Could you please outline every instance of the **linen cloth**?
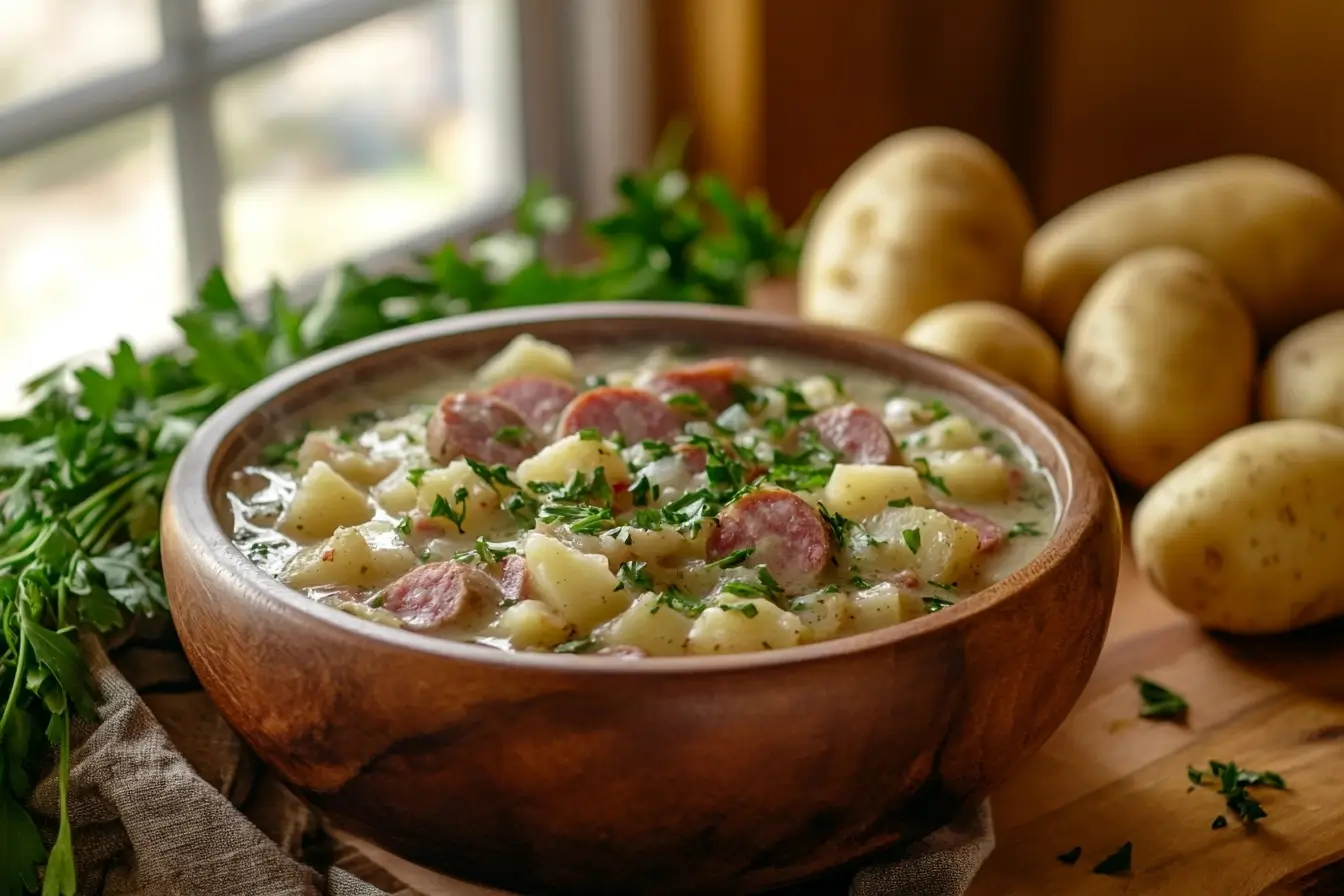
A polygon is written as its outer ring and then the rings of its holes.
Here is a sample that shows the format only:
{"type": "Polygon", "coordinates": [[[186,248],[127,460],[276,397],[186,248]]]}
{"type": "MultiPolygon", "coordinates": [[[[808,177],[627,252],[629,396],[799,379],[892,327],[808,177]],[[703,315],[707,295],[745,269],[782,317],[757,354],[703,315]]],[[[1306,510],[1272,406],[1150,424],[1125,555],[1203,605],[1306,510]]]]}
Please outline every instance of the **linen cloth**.
{"type": "MultiPolygon", "coordinates": [[[[410,886],[367,852],[327,831],[320,819],[266,770],[218,715],[181,653],[169,623],[140,623],[113,645],[87,635],[81,642],[97,695],[97,722],[74,724],[68,801],[81,894],[100,896],[434,896],[489,892],[428,873],[422,876],[431,883],[410,886]]],[[[962,896],[994,844],[988,804],[982,804],[918,843],[872,861],[844,882],[809,887],[806,892],[858,896],[962,896]]],[[[56,833],[59,802],[54,772],[37,786],[28,804],[50,845],[56,833]]]]}

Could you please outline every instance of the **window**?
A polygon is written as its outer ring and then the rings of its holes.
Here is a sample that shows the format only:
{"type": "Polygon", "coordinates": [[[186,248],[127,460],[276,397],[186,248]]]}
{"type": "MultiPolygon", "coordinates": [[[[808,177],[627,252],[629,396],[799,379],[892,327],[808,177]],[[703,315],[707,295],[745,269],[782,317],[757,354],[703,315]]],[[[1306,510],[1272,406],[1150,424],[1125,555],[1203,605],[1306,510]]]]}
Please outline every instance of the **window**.
{"type": "Polygon", "coordinates": [[[578,93],[612,76],[602,54],[628,59],[642,33],[591,27],[611,19],[628,0],[44,0],[7,11],[0,43],[0,411],[16,408],[21,381],[73,356],[107,349],[122,335],[140,345],[159,346],[172,336],[171,314],[187,305],[191,285],[218,262],[241,292],[260,291],[273,277],[294,285],[342,260],[379,257],[493,226],[510,207],[528,175],[540,174],[571,194],[610,177],[585,158],[629,160],[630,152],[594,146],[573,118],[600,113],[578,93]]]}

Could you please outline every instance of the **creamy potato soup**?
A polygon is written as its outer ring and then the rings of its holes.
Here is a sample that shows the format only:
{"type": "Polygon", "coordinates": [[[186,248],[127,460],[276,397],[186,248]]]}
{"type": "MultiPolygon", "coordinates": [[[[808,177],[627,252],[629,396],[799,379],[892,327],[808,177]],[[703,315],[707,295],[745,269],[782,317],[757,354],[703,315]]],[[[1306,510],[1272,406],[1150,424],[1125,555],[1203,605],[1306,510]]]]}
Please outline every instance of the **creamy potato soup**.
{"type": "Polygon", "coordinates": [[[772,650],[864,632],[938,612],[1019,568],[1039,551],[1055,524],[1056,502],[1051,481],[1013,434],[998,429],[955,398],[842,366],[754,350],[707,356],[674,346],[571,354],[559,347],[522,335],[476,370],[422,372],[397,400],[333,408],[296,441],[269,447],[261,464],[240,470],[229,495],[236,543],[262,569],[313,599],[381,624],[507,650],[659,656],[772,650]]]}

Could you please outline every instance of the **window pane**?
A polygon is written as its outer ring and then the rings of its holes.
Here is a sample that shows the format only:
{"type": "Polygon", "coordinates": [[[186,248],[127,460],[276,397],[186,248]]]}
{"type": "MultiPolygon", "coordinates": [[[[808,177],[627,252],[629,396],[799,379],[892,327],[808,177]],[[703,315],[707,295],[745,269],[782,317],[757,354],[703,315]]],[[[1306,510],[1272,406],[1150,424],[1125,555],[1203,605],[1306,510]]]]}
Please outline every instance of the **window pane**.
{"type": "Polygon", "coordinates": [[[442,225],[481,202],[506,196],[522,182],[517,129],[516,51],[512,39],[513,4],[495,0],[460,0],[431,4],[391,14],[224,83],[217,95],[218,126],[229,183],[224,200],[226,255],[235,287],[246,291],[263,286],[273,275],[285,281],[342,259],[357,258],[423,230],[442,225]]]}
{"type": "Polygon", "coordinates": [[[0,107],[88,80],[126,66],[150,61],[160,50],[155,0],[22,0],[4,3],[0,19],[0,107]]]}
{"type": "Polygon", "coordinates": [[[202,10],[209,28],[215,31],[225,31],[291,8],[308,5],[320,6],[326,0],[263,0],[202,0],[202,10]]]}
{"type": "Polygon", "coordinates": [[[110,348],[121,335],[140,345],[160,345],[174,333],[169,316],[185,304],[187,293],[172,172],[171,135],[166,114],[157,109],[124,118],[90,132],[0,164],[0,334],[0,409],[13,410],[18,402],[20,382],[72,356],[110,348]]]}

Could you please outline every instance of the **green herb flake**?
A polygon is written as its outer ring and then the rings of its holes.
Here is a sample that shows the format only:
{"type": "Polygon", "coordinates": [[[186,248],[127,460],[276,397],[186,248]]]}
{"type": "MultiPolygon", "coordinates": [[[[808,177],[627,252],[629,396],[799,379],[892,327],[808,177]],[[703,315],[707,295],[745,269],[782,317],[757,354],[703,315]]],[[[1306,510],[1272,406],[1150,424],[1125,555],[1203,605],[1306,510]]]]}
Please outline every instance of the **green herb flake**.
{"type": "Polygon", "coordinates": [[[567,641],[555,646],[552,651],[556,653],[578,654],[591,652],[597,649],[598,645],[592,637],[590,636],[584,638],[567,641]]]}
{"type": "Polygon", "coordinates": [[[921,532],[919,528],[902,529],[902,539],[905,545],[912,554],[917,554],[921,545],[921,532]]]}
{"type": "Polygon", "coordinates": [[[925,482],[944,494],[950,497],[950,492],[943,478],[932,473],[926,458],[920,457],[913,459],[912,464],[920,480],[925,482]]]}
{"type": "Polygon", "coordinates": [[[1225,816],[1219,813],[1214,819],[1211,825],[1211,830],[1218,830],[1227,827],[1228,822],[1225,816]]]}
{"type": "Polygon", "coordinates": [[[756,617],[759,612],[758,607],[752,603],[745,602],[736,604],[720,604],[720,609],[732,612],[739,612],[748,619],[756,617]]]}
{"type": "Polygon", "coordinates": [[[714,416],[713,411],[699,394],[687,392],[669,396],[665,400],[669,407],[697,418],[705,418],[714,416]]]}
{"type": "Polygon", "coordinates": [[[602,375],[589,375],[584,377],[582,384],[582,391],[588,391],[608,385],[608,380],[606,376],[602,375]]]}
{"type": "Polygon", "coordinates": [[[1124,873],[1130,871],[1132,864],[1132,842],[1127,841],[1120,848],[1097,864],[1092,870],[1093,874],[1111,875],[1124,873]]]}
{"type": "Polygon", "coordinates": [[[422,468],[412,468],[407,471],[406,476],[407,481],[416,489],[420,488],[423,477],[427,471],[422,468]]]}
{"type": "Polygon", "coordinates": [[[1076,846],[1067,852],[1057,856],[1057,860],[1066,865],[1072,866],[1078,861],[1082,854],[1082,846],[1076,846]]]}
{"type": "Polygon", "coordinates": [[[646,562],[632,560],[623,562],[618,569],[617,575],[618,583],[614,590],[619,591],[628,589],[633,593],[652,591],[654,587],[654,583],[646,570],[647,566],[646,562]]]}
{"type": "Polygon", "coordinates": [[[583,428],[578,431],[579,439],[585,441],[602,441],[602,436],[600,431],[595,428],[583,428]]]}
{"type": "Polygon", "coordinates": [[[952,601],[930,596],[922,597],[922,601],[925,612],[929,614],[940,611],[954,605],[952,601]]]}
{"type": "Polygon", "coordinates": [[[1044,534],[1035,522],[1025,521],[1020,521],[1013,524],[1006,535],[1010,538],[1014,538],[1022,536],[1040,536],[1044,534]]]}
{"type": "Polygon", "coordinates": [[[888,501],[887,507],[898,508],[903,508],[912,506],[913,500],[908,497],[888,501]]]}
{"type": "Polygon", "coordinates": [[[954,592],[958,588],[957,583],[946,584],[929,578],[926,583],[933,587],[945,591],[954,592]]]}
{"type": "Polygon", "coordinates": [[[741,565],[754,551],[754,547],[749,547],[736,550],[714,561],[704,564],[708,567],[715,567],[725,569],[741,565]]]}
{"type": "Polygon", "coordinates": [[[509,426],[501,427],[493,436],[494,441],[502,444],[518,446],[522,445],[528,436],[528,430],[522,426],[513,425],[509,426]]]}
{"type": "Polygon", "coordinates": [[[850,583],[856,588],[860,590],[865,590],[872,587],[872,583],[871,583],[856,574],[851,576],[850,583]]]}
{"type": "Polygon", "coordinates": [[[936,398],[923,403],[922,408],[929,413],[931,422],[937,422],[951,416],[951,411],[942,400],[936,398]]]}
{"type": "Polygon", "coordinates": [[[394,528],[403,535],[409,535],[411,531],[412,523],[410,516],[406,515],[401,518],[395,525],[394,528]]]}
{"type": "Polygon", "coordinates": [[[1182,719],[1187,713],[1190,705],[1184,698],[1152,680],[1136,675],[1134,681],[1138,688],[1142,703],[1139,713],[1140,717],[1156,719],[1182,719]]]}
{"type": "Polygon", "coordinates": [[[465,520],[469,495],[467,488],[460,487],[454,492],[453,500],[457,506],[455,507],[446,500],[442,495],[436,494],[430,510],[430,518],[446,518],[455,525],[459,533],[465,533],[462,524],[465,520]]]}

